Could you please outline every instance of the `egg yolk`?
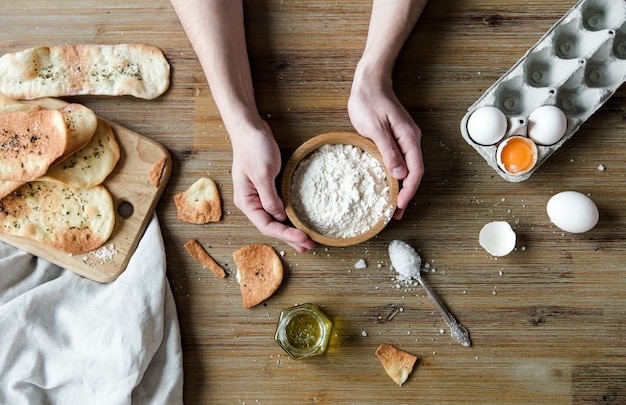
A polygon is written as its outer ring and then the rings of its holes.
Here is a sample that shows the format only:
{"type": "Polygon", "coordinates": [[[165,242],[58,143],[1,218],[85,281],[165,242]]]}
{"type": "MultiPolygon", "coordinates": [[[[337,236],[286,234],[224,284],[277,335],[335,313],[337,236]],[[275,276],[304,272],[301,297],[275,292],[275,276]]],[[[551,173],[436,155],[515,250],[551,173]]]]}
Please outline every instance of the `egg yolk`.
{"type": "Polygon", "coordinates": [[[502,148],[500,156],[500,161],[508,173],[515,174],[527,171],[533,167],[536,161],[536,153],[530,140],[523,138],[511,138],[502,148]]]}

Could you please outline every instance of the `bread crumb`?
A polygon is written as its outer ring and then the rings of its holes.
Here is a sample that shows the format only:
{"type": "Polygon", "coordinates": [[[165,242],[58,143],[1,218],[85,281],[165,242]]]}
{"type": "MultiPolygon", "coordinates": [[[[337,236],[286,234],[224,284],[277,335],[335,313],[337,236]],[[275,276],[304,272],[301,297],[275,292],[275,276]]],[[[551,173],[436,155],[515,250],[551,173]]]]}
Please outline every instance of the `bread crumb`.
{"type": "Polygon", "coordinates": [[[151,168],[148,172],[148,175],[154,186],[155,187],[159,187],[166,161],[166,157],[164,155],[160,160],[153,164],[151,168]]]}
{"type": "Polygon", "coordinates": [[[188,253],[197,261],[212,271],[217,277],[222,279],[226,277],[226,273],[224,269],[214,260],[197,240],[191,238],[184,246],[188,253]]]}

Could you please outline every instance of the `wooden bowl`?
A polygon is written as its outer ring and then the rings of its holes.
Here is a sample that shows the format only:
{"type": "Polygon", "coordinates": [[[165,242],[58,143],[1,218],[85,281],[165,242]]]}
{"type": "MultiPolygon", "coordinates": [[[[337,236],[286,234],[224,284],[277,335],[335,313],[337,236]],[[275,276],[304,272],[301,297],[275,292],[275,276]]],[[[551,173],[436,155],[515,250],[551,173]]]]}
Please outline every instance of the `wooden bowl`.
{"type": "Polygon", "coordinates": [[[330,237],[322,234],[311,228],[300,219],[294,209],[291,200],[291,182],[293,174],[302,160],[322,146],[327,144],[336,145],[353,145],[367,152],[377,159],[384,168],[389,188],[389,198],[388,202],[392,210],[395,211],[399,186],[398,180],[391,176],[384,165],[382,157],[375,144],[370,140],[354,133],[334,132],[320,135],[310,139],[295,150],[287,162],[282,176],[281,187],[283,201],[287,215],[296,228],[302,230],[313,240],[323,245],[341,247],[354,245],[368,240],[375,236],[386,226],[391,218],[384,216],[371,228],[360,234],[350,237],[330,237]]]}

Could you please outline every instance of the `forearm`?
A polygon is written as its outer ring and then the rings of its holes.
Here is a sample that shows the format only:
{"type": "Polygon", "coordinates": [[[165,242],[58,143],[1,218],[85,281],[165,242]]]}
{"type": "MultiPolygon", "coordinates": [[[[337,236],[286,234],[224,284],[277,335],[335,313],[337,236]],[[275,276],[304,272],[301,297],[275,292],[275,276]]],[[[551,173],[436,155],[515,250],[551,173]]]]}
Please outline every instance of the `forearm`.
{"type": "Polygon", "coordinates": [[[368,34],[365,49],[357,68],[357,80],[365,78],[380,80],[390,80],[396,60],[405,42],[420,16],[428,0],[374,0],[368,34]]]}
{"type": "Polygon", "coordinates": [[[260,120],[256,106],[245,38],[242,0],[171,0],[172,5],[192,45],[210,86],[211,92],[227,129],[230,133],[233,126],[239,125],[244,121],[252,122],[260,120]]]}

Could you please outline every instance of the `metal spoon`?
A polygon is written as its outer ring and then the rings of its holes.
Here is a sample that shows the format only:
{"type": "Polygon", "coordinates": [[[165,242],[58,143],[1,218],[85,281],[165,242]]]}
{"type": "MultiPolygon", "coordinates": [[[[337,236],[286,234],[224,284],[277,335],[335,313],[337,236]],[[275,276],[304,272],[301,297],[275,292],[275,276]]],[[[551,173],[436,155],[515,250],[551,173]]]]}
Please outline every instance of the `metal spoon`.
{"type": "Polygon", "coordinates": [[[395,240],[389,245],[390,255],[393,267],[400,273],[404,275],[408,275],[417,281],[427,294],[430,299],[439,311],[443,318],[447,326],[450,330],[451,336],[455,341],[466,347],[470,346],[469,332],[464,326],[460,324],[425,283],[422,278],[420,270],[421,262],[421,258],[413,248],[403,241],[395,240]],[[401,259],[392,254],[392,249],[396,250],[400,250],[406,256],[401,259]]]}

